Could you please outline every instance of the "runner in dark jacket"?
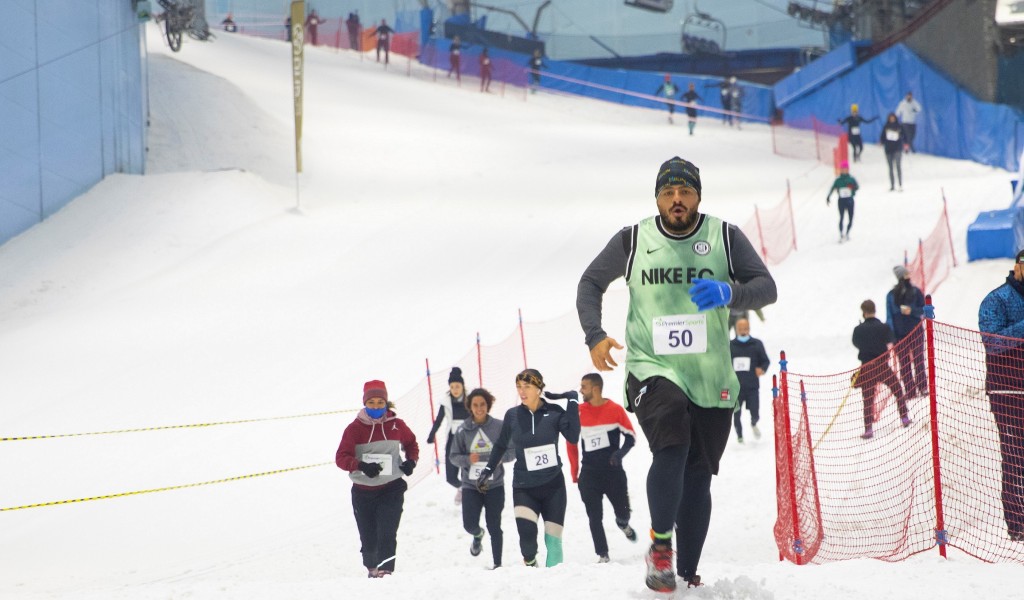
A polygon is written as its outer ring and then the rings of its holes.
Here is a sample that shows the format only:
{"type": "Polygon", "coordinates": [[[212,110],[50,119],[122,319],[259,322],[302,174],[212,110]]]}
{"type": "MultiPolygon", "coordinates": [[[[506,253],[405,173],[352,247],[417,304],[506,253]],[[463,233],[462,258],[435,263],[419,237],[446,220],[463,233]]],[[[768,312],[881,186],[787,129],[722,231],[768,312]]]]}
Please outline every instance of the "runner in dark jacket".
{"type": "Polygon", "coordinates": [[[890,113],[880,135],[880,142],[883,146],[889,171],[890,191],[894,191],[897,181],[902,192],[902,178],[901,163],[904,141],[904,134],[902,126],[898,121],[894,113],[890,113]],[[896,176],[894,180],[894,170],[896,176]]]}
{"type": "Polygon", "coordinates": [[[854,162],[859,162],[863,147],[863,140],[861,128],[864,123],[870,123],[878,120],[878,117],[866,118],[859,115],[859,108],[857,104],[851,104],[851,114],[846,117],[836,120],[842,125],[847,126],[848,140],[853,149],[853,158],[854,162]]]}
{"type": "Polygon", "coordinates": [[[485,491],[506,449],[514,445],[517,459],[513,472],[513,502],[522,555],[527,566],[536,566],[538,517],[544,518],[544,535],[547,552],[546,567],[562,563],[562,532],[567,501],[565,481],[561,469],[562,463],[557,450],[559,434],[572,443],[578,443],[580,432],[578,404],[570,399],[565,409],[545,401],[541,395],[544,384],[541,374],[536,369],[526,369],[516,376],[516,385],[522,404],[506,412],[500,436],[493,446],[491,456],[477,481],[478,490],[485,491]]]}
{"type": "Polygon", "coordinates": [[[741,423],[742,408],[745,403],[750,414],[751,428],[755,438],[760,439],[761,433],[757,426],[759,419],[759,379],[767,370],[771,364],[761,340],[751,337],[749,320],[742,318],[735,322],[736,337],[730,341],[730,347],[733,366],[740,384],[737,409],[734,415],[734,425],[738,442],[743,443],[743,433],[741,423]]]}
{"type": "Polygon", "coordinates": [[[863,414],[865,431],[861,438],[868,439],[873,438],[873,424],[875,420],[874,408],[877,384],[885,384],[897,401],[898,410],[903,427],[907,427],[911,424],[904,395],[899,381],[889,365],[888,354],[894,340],[892,331],[883,323],[875,317],[876,309],[873,300],[865,300],[861,305],[864,321],[854,328],[852,339],[853,345],[859,350],[858,357],[862,365],[856,376],[855,386],[861,388],[863,399],[863,414]]]}

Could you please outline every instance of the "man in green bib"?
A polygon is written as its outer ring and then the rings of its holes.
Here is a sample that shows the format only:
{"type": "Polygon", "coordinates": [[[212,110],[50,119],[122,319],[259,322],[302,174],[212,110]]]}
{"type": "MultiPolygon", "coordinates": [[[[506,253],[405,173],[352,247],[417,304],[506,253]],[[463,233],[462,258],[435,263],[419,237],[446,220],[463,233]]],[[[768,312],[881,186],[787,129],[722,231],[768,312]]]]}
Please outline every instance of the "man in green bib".
{"type": "Polygon", "coordinates": [[[660,592],[676,589],[672,544],[673,531],[677,534],[676,568],[689,587],[702,585],[696,571],[708,530],[711,510],[710,482],[729,439],[739,386],[731,361],[728,309],[753,310],[775,302],[777,294],[774,280],[745,235],[737,227],[698,211],[701,200],[701,183],[698,167],[676,156],[660,166],[656,181],[656,201],[659,214],[618,232],[585,271],[578,286],[577,309],[595,368],[605,372],[617,366],[611,350],[624,348],[601,328],[602,295],[616,278],[624,277],[631,293],[626,328],[626,408],[636,414],[654,455],[647,479],[647,495],[651,518],[652,545],[647,556],[647,586],[660,592]]]}

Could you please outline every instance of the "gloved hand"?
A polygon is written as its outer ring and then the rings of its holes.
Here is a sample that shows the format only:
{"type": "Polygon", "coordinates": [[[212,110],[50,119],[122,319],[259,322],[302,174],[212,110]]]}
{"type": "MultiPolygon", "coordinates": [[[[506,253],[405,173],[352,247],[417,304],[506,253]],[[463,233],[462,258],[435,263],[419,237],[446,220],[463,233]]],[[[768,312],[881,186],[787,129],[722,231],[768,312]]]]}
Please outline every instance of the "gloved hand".
{"type": "Polygon", "coordinates": [[[572,390],[563,393],[543,392],[545,397],[550,400],[562,399],[566,399],[579,402],[578,401],[579,396],[577,391],[572,390]]]}
{"type": "Polygon", "coordinates": [[[416,465],[416,462],[410,459],[408,459],[400,464],[399,469],[407,476],[411,476],[416,465]]]}
{"type": "Polygon", "coordinates": [[[923,313],[925,318],[930,319],[934,319],[935,317],[934,305],[926,304],[923,308],[923,313]]]}
{"type": "Polygon", "coordinates": [[[429,444],[434,444],[435,442],[435,435],[432,431],[426,438],[426,443],[429,444]]]}
{"type": "Polygon", "coordinates": [[[364,473],[367,477],[374,478],[378,476],[383,469],[382,465],[378,463],[359,461],[358,466],[359,470],[364,473]]]}
{"type": "Polygon", "coordinates": [[[480,493],[486,493],[489,488],[489,479],[492,473],[492,469],[485,467],[481,472],[480,476],[477,479],[475,484],[477,489],[480,493]]]}
{"type": "Polygon", "coordinates": [[[732,295],[731,288],[728,283],[712,280],[698,278],[693,280],[693,284],[688,290],[692,300],[697,306],[700,311],[708,310],[714,308],[726,306],[731,299],[732,295]]]}
{"type": "Polygon", "coordinates": [[[620,451],[613,452],[609,459],[609,464],[614,467],[620,467],[622,463],[623,455],[620,448],[620,451]]]}

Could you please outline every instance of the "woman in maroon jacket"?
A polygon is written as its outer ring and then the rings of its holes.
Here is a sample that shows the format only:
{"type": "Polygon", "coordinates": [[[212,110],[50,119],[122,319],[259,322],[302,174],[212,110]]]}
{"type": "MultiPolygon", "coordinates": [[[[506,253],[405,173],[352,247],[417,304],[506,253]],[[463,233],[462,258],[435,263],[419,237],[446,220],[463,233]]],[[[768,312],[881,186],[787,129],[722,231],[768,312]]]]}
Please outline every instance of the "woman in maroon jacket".
{"type": "Polygon", "coordinates": [[[360,537],[363,563],[372,579],[393,573],[395,566],[398,528],[404,504],[404,493],[409,488],[402,476],[411,476],[417,462],[419,449],[414,434],[389,406],[385,384],[377,379],[364,384],[363,402],[364,406],[355,419],[345,430],[336,454],[336,464],[343,470],[348,471],[353,482],[352,505],[360,537]]]}

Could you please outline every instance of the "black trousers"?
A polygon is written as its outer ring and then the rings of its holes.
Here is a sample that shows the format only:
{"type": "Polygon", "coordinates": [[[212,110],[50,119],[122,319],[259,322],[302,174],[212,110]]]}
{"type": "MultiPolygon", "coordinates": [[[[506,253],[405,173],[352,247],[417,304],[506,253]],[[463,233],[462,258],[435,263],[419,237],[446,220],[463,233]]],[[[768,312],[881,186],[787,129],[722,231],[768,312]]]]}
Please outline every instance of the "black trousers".
{"type": "Polygon", "coordinates": [[[902,188],[902,176],[901,165],[902,151],[896,151],[894,152],[886,152],[886,160],[888,165],[890,185],[891,189],[895,187],[894,176],[894,171],[897,180],[902,188]]]}
{"type": "Polygon", "coordinates": [[[895,347],[898,370],[904,390],[908,397],[912,397],[926,394],[928,389],[927,384],[927,373],[925,369],[925,350],[923,342],[923,328],[918,326],[904,336],[895,347]]]}
{"type": "Polygon", "coordinates": [[[505,501],[505,490],[503,486],[499,486],[482,493],[474,488],[463,487],[462,506],[463,525],[466,532],[475,536],[482,532],[479,523],[481,512],[485,512],[485,519],[487,531],[490,536],[493,564],[502,565],[503,541],[503,532],[501,526],[501,516],[505,501]]]}
{"type": "Polygon", "coordinates": [[[999,436],[1002,467],[1002,483],[1001,498],[1008,531],[1011,535],[1024,535],[1024,396],[1017,395],[990,393],[989,397],[999,436]]]}
{"type": "Polygon", "coordinates": [[[845,231],[848,234],[852,226],[854,215],[854,198],[838,198],[839,220],[839,230],[840,234],[844,233],[843,227],[844,215],[848,215],[848,219],[845,231]]]}
{"type": "Polygon", "coordinates": [[[754,426],[759,422],[759,389],[755,388],[745,388],[741,387],[738,398],[738,405],[733,417],[735,430],[738,437],[742,438],[743,436],[741,421],[742,410],[745,403],[750,414],[751,425],[754,426]]]}
{"type": "Polygon", "coordinates": [[[881,384],[886,385],[896,399],[899,414],[901,418],[908,417],[908,412],[906,402],[899,380],[887,363],[877,363],[866,369],[863,364],[857,382],[857,387],[861,388],[863,400],[863,414],[865,429],[872,427],[874,420],[874,405],[876,394],[876,385],[881,384]]]}
{"type": "Polygon", "coordinates": [[[903,123],[902,128],[905,141],[910,151],[915,151],[914,145],[914,141],[916,134],[916,123],[903,123]]]}
{"type": "Polygon", "coordinates": [[[520,547],[523,558],[528,561],[535,559],[538,551],[538,521],[520,517],[518,508],[522,507],[528,509],[543,519],[545,523],[552,523],[563,526],[567,502],[567,497],[564,478],[560,472],[554,479],[539,486],[530,488],[513,488],[513,504],[516,511],[516,522],[519,535],[520,547]]]}
{"type": "Polygon", "coordinates": [[[585,507],[594,544],[595,553],[600,556],[608,554],[608,544],[603,525],[603,500],[606,496],[611,504],[617,523],[628,523],[631,512],[628,494],[627,476],[623,469],[604,469],[582,468],[578,478],[578,488],[585,507]]]}
{"type": "Polygon", "coordinates": [[[859,161],[863,148],[863,140],[861,135],[849,135],[848,139],[853,149],[853,157],[854,161],[859,161]]]}
{"type": "Polygon", "coordinates": [[[444,456],[445,454],[445,474],[448,484],[458,489],[462,486],[459,467],[453,464],[450,459],[450,452],[454,437],[453,435],[448,435],[445,447],[444,456]]]}
{"type": "Polygon", "coordinates": [[[652,531],[670,535],[674,528],[677,535],[677,562],[679,574],[689,577],[695,574],[707,535],[712,507],[710,488],[712,475],[718,473],[720,461],[728,441],[732,422],[732,409],[704,408],[692,403],[683,391],[671,381],[662,377],[654,377],[640,382],[631,373],[627,378],[627,397],[651,446],[653,457],[646,484],[652,531]]]}
{"type": "Polygon", "coordinates": [[[369,490],[352,487],[352,505],[360,537],[363,565],[369,569],[377,568],[394,572],[396,564],[397,533],[404,505],[404,494],[408,487],[405,479],[398,479],[379,490],[373,489],[369,490]]]}

